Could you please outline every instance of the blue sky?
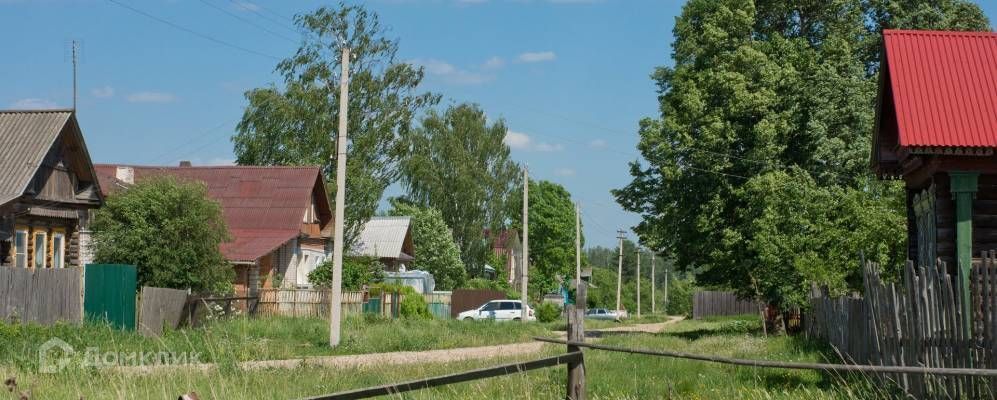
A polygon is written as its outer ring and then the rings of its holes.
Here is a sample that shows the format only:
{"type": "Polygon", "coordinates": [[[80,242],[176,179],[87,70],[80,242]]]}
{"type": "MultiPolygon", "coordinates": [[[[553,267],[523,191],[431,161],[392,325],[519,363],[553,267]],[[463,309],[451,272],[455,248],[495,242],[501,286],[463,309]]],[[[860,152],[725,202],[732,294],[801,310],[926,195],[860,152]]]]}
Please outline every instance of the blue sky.
{"type": "MultiPolygon", "coordinates": [[[[529,164],[532,177],[564,184],[582,205],[587,243],[613,247],[616,228],[634,226],[640,219],[619,209],[608,192],[629,182],[628,163],[636,158],[637,120],[658,114],[655,88],[649,76],[655,66],[670,63],[671,30],[683,2],[670,0],[385,0],[363,3],[378,13],[390,36],[400,39],[400,58],[426,66],[425,89],[442,94],[445,102],[476,102],[493,118],[504,118],[512,132],[508,138],[516,160],[529,164]]],[[[334,2],[258,0],[0,0],[0,32],[4,38],[0,75],[0,108],[70,107],[72,102],[70,40],[81,40],[78,114],[94,162],[166,165],[189,159],[196,165],[227,163],[234,159],[230,139],[245,104],[243,91],[279,81],[272,71],[278,58],[294,53],[297,36],[286,18],[334,2]],[[143,16],[113,2],[119,2],[197,33],[193,34],[143,16]],[[219,44],[196,34],[239,46],[248,52],[219,44]]],[[[989,1],[984,6],[993,20],[997,6],[989,1]]]]}

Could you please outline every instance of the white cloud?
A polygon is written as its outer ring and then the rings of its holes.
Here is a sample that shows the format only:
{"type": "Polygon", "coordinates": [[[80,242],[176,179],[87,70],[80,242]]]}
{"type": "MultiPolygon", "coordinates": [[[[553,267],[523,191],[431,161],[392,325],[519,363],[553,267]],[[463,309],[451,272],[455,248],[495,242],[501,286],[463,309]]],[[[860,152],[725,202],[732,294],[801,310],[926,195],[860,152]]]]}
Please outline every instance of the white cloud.
{"type": "Polygon", "coordinates": [[[459,85],[476,85],[485,83],[495,79],[492,75],[460,69],[451,64],[441,60],[433,59],[417,59],[410,62],[413,64],[422,66],[429,75],[434,76],[447,83],[459,85]]]}
{"type": "Polygon", "coordinates": [[[158,92],[145,91],[129,94],[126,98],[128,102],[137,103],[167,103],[176,101],[176,96],[170,93],[158,92]]]}
{"type": "Polygon", "coordinates": [[[106,86],[92,89],[91,92],[92,95],[97,98],[109,98],[113,97],[115,93],[115,89],[112,87],[104,85],[106,86]]]}
{"type": "Polygon", "coordinates": [[[554,152],[563,150],[563,145],[559,144],[552,144],[544,142],[536,142],[527,134],[509,130],[502,141],[512,149],[529,151],[548,152],[554,152]]]}
{"type": "Polygon", "coordinates": [[[556,59],[556,54],[552,51],[544,51],[540,52],[525,52],[520,54],[517,58],[520,62],[529,63],[552,61],[556,59]]]}
{"type": "Polygon", "coordinates": [[[502,58],[497,56],[493,56],[487,60],[483,64],[481,68],[485,70],[493,70],[502,68],[506,62],[502,58]]]}
{"type": "Polygon", "coordinates": [[[569,177],[575,175],[575,170],[570,168],[559,168],[555,170],[555,174],[559,176],[569,177]]]}
{"type": "Polygon", "coordinates": [[[58,105],[54,102],[49,100],[37,98],[24,98],[11,103],[10,108],[13,109],[49,109],[58,108],[58,105]]]}
{"type": "Polygon", "coordinates": [[[600,149],[605,148],[607,144],[605,140],[601,139],[596,139],[589,142],[589,147],[595,149],[600,149]]]}

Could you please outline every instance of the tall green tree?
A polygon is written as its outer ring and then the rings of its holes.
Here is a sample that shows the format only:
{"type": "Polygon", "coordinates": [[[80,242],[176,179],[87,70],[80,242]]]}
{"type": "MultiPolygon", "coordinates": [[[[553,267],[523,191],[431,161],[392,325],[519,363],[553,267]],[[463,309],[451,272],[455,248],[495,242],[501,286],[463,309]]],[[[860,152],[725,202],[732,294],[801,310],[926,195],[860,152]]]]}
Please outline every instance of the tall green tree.
{"type": "Polygon", "coordinates": [[[798,304],[802,291],[812,280],[839,286],[856,282],[858,253],[899,266],[904,237],[892,226],[903,217],[902,189],[894,183],[877,181],[869,176],[868,161],[878,79],[880,28],[989,29],[981,10],[967,1],[838,0],[817,2],[729,0],[689,0],[674,27],[673,66],[658,68],[652,76],[658,87],[661,118],[641,120],[639,149],[646,163],[631,164],[632,183],[614,192],[620,204],[644,217],[636,229],[646,243],[660,253],[676,255],[676,267],[696,271],[699,284],[730,287],[752,296],[759,285],[772,287],[763,294],[776,305],[798,304]],[[837,233],[839,240],[812,249],[822,261],[800,249],[815,244],[792,239],[788,247],[778,240],[837,233]],[[859,223],[883,230],[878,234],[850,229],[859,223]],[[792,204],[798,194],[816,204],[805,207],[792,204]],[[839,205],[843,198],[863,207],[852,208],[839,205]],[[813,274],[816,262],[828,273],[813,274]],[[793,276],[792,285],[778,283],[793,276]]]}
{"type": "Polygon", "coordinates": [[[437,290],[452,290],[460,287],[467,279],[465,268],[460,258],[460,254],[450,229],[447,226],[440,211],[432,208],[424,208],[395,199],[391,202],[393,206],[388,215],[399,216],[410,216],[412,220],[412,228],[413,242],[416,249],[415,260],[412,264],[414,269],[424,270],[433,274],[437,290]]]}
{"type": "MultiPolygon", "coordinates": [[[[347,46],[351,51],[348,117],[348,131],[346,199],[346,243],[350,244],[375,211],[385,189],[398,179],[398,165],[405,151],[400,138],[408,129],[415,114],[437,102],[440,96],[422,92],[417,88],[424,75],[423,69],[397,60],[398,41],[387,37],[377,15],[362,6],[342,3],[336,8],[321,7],[313,13],[296,16],[294,21],[306,38],[295,54],[278,63],[275,70],[283,79],[283,84],[254,89],[245,93],[248,103],[233,139],[237,161],[240,165],[320,165],[329,181],[335,178],[336,139],[338,135],[340,62],[342,47],[347,46]]],[[[335,185],[327,185],[334,195],[335,185]]]]}
{"type": "Polygon", "coordinates": [[[233,289],[234,270],[221,254],[218,245],[230,239],[219,203],[207,198],[207,189],[202,183],[177,180],[167,176],[142,181],[123,191],[110,195],[102,208],[95,213],[91,226],[93,237],[91,248],[96,262],[130,264],[137,267],[139,285],[192,290],[196,292],[229,293],[233,289]]]}
{"type": "Polygon", "coordinates": [[[489,244],[484,235],[485,230],[497,231],[504,227],[509,219],[509,202],[519,181],[519,166],[510,157],[510,149],[503,141],[508,129],[501,118],[489,124],[485,111],[472,103],[449,106],[443,113],[432,110],[422,119],[421,126],[406,134],[406,143],[409,155],[402,163],[402,183],[407,190],[407,199],[417,205],[439,209],[459,246],[464,264],[475,273],[480,273],[489,252],[489,244]]]}
{"type": "MultiPolygon", "coordinates": [[[[548,181],[529,181],[529,251],[530,263],[528,271],[530,296],[540,296],[558,288],[557,276],[570,279],[574,276],[575,266],[575,208],[569,192],[561,185],[548,181]]],[[[513,227],[521,232],[522,219],[521,212],[513,218],[513,227]]],[[[522,210],[521,195],[515,209],[522,210]]],[[[584,235],[581,242],[584,246],[584,235]]]]}

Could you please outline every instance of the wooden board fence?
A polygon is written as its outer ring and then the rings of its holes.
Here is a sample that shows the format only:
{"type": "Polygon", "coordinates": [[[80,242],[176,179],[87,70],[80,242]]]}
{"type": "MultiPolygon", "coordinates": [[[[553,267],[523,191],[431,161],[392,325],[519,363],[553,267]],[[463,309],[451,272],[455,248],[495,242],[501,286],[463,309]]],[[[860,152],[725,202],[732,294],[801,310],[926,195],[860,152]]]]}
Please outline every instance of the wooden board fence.
{"type": "Polygon", "coordinates": [[[752,314],[758,314],[760,310],[756,302],[739,299],[733,292],[721,291],[699,291],[694,294],[693,303],[693,319],[700,319],[705,317],[752,314]]]}
{"type": "Polygon", "coordinates": [[[165,328],[174,329],[178,328],[184,317],[184,309],[188,299],[188,294],[186,290],[181,290],[143,286],[140,293],[140,304],[138,330],[144,336],[160,336],[165,328]]]}
{"type": "MultiPolygon", "coordinates": [[[[997,369],[997,286],[997,252],[985,253],[973,266],[970,285],[972,304],[970,313],[964,313],[962,288],[956,275],[950,274],[945,263],[940,262],[930,267],[916,267],[909,261],[903,272],[902,284],[882,282],[877,265],[870,263],[864,265],[865,295],[861,298],[830,298],[825,290],[814,287],[811,299],[811,309],[806,318],[806,332],[811,337],[827,340],[845,360],[859,364],[900,366],[997,369]]],[[[964,376],[944,377],[938,376],[879,374],[879,378],[895,384],[915,398],[992,398],[997,391],[997,379],[964,376]]]]}
{"type": "MultiPolygon", "coordinates": [[[[330,311],[331,290],[297,289],[261,289],[259,295],[259,303],[257,307],[257,313],[261,316],[284,316],[328,318],[330,311]]],[[[344,315],[359,314],[363,312],[364,292],[343,292],[342,303],[344,315]]]]}
{"type": "Polygon", "coordinates": [[[0,271],[0,320],[11,321],[30,322],[48,326],[59,321],[77,323],[82,322],[82,275],[78,268],[63,268],[31,269],[3,267],[0,271]]]}

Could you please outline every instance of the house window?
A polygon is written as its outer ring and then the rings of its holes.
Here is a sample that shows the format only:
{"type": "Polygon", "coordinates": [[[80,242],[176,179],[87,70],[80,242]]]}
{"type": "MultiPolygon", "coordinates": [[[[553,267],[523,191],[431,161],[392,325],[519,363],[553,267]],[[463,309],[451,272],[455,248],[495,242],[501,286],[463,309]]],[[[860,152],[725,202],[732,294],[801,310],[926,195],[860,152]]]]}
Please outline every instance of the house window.
{"type": "Polygon", "coordinates": [[[45,268],[46,264],[47,248],[46,243],[47,235],[43,232],[36,232],[34,235],[34,248],[33,257],[34,261],[33,266],[36,268],[45,268]]]}
{"type": "Polygon", "coordinates": [[[27,268],[27,248],[28,232],[25,230],[17,230],[15,234],[14,248],[15,254],[15,266],[21,268],[27,268]]]}
{"type": "Polygon", "coordinates": [[[53,267],[58,268],[64,268],[65,238],[64,233],[54,233],[52,243],[53,252],[52,261],[53,267]]]}

